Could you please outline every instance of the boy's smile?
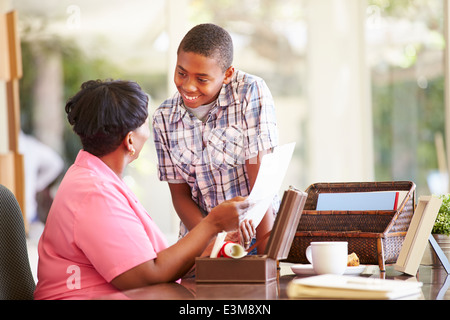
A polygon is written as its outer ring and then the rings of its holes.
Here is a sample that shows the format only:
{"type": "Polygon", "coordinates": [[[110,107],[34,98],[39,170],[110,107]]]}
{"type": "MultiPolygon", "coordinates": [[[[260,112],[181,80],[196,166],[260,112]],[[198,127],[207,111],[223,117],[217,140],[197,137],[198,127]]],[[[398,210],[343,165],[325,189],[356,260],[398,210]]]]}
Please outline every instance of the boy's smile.
{"type": "Polygon", "coordinates": [[[190,108],[194,108],[211,103],[218,97],[223,84],[228,84],[234,72],[234,68],[230,67],[224,72],[215,58],[206,57],[196,53],[180,50],[178,55],[174,78],[174,82],[178,90],[181,95],[185,105],[190,108]]]}

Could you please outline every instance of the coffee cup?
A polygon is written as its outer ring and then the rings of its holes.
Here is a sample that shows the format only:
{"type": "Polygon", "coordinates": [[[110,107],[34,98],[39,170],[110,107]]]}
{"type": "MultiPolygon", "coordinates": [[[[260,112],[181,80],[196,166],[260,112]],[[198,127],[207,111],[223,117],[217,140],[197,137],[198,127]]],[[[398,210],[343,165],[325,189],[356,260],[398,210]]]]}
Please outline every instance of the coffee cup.
{"type": "Polygon", "coordinates": [[[306,251],[306,256],[309,262],[311,263],[316,274],[333,274],[342,275],[345,271],[347,267],[348,247],[348,243],[343,241],[328,241],[324,242],[311,242],[306,251]]]}

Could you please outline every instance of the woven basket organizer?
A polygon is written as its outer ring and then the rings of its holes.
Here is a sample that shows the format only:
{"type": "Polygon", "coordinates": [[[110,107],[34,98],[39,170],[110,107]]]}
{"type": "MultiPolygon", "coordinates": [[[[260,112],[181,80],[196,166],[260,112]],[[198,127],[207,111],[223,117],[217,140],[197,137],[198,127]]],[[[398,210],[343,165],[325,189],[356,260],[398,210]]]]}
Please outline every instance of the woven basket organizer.
{"type": "Polygon", "coordinates": [[[313,184],[306,189],[308,195],[300,221],[286,262],[299,263],[309,263],[304,252],[312,241],[348,241],[348,253],[355,252],[358,256],[361,264],[378,264],[381,271],[385,271],[385,265],[395,263],[397,259],[412,218],[415,206],[415,183],[408,181],[395,181],[391,182],[330,183],[321,183],[313,184]],[[407,191],[407,194],[397,210],[359,211],[317,211],[316,206],[319,193],[368,192],[375,191],[407,191]]]}

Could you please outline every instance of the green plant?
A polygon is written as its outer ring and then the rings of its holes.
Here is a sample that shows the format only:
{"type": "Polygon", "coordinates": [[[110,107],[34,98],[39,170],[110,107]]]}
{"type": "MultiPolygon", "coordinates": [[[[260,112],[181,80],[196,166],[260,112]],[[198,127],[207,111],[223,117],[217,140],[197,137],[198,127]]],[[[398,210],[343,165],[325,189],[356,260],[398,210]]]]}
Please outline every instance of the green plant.
{"type": "Polygon", "coordinates": [[[438,213],[434,226],[432,230],[432,233],[437,234],[444,234],[448,236],[450,235],[450,194],[445,194],[438,197],[442,200],[442,204],[438,213]]]}

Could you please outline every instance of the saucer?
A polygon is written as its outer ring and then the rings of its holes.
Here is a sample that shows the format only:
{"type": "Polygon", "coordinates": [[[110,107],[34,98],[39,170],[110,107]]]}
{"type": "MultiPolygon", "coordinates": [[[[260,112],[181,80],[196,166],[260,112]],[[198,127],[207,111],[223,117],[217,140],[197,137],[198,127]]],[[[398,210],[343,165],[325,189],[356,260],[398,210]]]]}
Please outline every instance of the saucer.
{"type": "MultiPolygon", "coordinates": [[[[297,275],[315,275],[315,274],[314,270],[311,264],[296,264],[291,266],[291,270],[297,275]]],[[[362,273],[365,269],[367,265],[361,265],[357,266],[349,266],[347,267],[345,272],[343,273],[346,275],[358,275],[362,273]]]]}

